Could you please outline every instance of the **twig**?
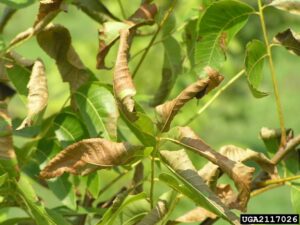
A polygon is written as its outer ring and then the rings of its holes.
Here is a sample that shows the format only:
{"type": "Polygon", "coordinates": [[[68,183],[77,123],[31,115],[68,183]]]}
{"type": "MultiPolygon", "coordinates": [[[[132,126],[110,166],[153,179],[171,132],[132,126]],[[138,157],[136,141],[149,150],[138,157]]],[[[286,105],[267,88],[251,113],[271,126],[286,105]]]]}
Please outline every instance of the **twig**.
{"type": "Polygon", "coordinates": [[[165,23],[173,11],[174,8],[176,4],[176,0],[173,0],[170,7],[164,16],[164,17],[158,26],[158,28],[157,30],[150,41],[146,49],[134,71],[132,77],[133,78],[135,77],[146,56],[154,42],[157,36],[165,23]]]}
{"type": "Polygon", "coordinates": [[[264,41],[266,46],[269,63],[273,86],[275,97],[277,109],[277,111],[279,118],[280,126],[282,134],[281,139],[281,146],[285,146],[286,142],[286,137],[284,121],[283,114],[279,93],[278,84],[274,67],[272,56],[271,47],[269,43],[268,38],[265,22],[263,11],[262,0],[258,0],[259,16],[262,28],[263,35],[264,37],[264,41]]]}
{"type": "Polygon", "coordinates": [[[257,195],[261,194],[269,190],[279,187],[284,185],[284,183],[278,183],[280,184],[276,184],[270,185],[260,189],[252,191],[251,193],[251,197],[253,197],[257,195]]]}
{"type": "Polygon", "coordinates": [[[187,121],[185,122],[184,127],[192,122],[202,113],[220,96],[223,92],[244,74],[245,70],[242,70],[239,72],[228,81],[225,85],[221,87],[207,103],[197,112],[197,114],[192,117],[187,121]]]}

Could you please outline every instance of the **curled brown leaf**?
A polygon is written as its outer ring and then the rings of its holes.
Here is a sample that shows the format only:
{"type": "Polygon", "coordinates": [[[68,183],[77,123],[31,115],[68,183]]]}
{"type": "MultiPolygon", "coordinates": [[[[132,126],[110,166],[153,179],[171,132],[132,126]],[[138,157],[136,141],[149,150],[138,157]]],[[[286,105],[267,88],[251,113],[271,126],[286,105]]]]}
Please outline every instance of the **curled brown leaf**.
{"type": "Polygon", "coordinates": [[[171,222],[174,222],[169,224],[186,223],[193,223],[197,222],[199,223],[204,221],[208,218],[215,219],[218,217],[215,214],[201,207],[198,207],[194,209],[189,211],[176,219],[176,220],[171,222]]]}
{"type": "Polygon", "coordinates": [[[114,166],[123,165],[129,162],[134,156],[136,152],[143,148],[139,146],[132,145],[126,142],[120,143],[112,142],[104,139],[98,138],[92,138],[80,141],[69,146],[63,150],[51,160],[45,168],[41,171],[40,176],[41,178],[45,178],[47,179],[59,176],[66,172],[78,175],[85,175],[99,169],[110,168],[114,166]]]}
{"type": "Polygon", "coordinates": [[[118,99],[125,107],[129,112],[133,112],[134,108],[134,102],[133,97],[136,93],[136,90],[129,70],[128,63],[129,46],[130,38],[130,33],[128,29],[125,29],[120,31],[120,43],[117,57],[115,67],[113,82],[114,91],[118,99]]]}
{"type": "Polygon", "coordinates": [[[158,126],[161,131],[164,132],[168,131],[170,129],[170,125],[173,119],[182,107],[189,101],[194,98],[200,99],[201,98],[221,83],[223,79],[223,76],[213,69],[207,66],[206,71],[209,77],[202,79],[200,79],[196,82],[190,85],[186,88],[174,99],[163,104],[156,106],[156,112],[158,116],[158,126]]]}
{"type": "Polygon", "coordinates": [[[288,50],[294,54],[300,56],[300,35],[292,30],[290,29],[288,29],[284,31],[277,34],[274,39],[274,42],[280,44],[286,48],[288,50]]]}
{"type": "Polygon", "coordinates": [[[195,152],[204,157],[214,164],[218,166],[221,170],[230,176],[233,180],[239,192],[236,203],[230,207],[239,209],[243,211],[246,210],[247,203],[250,197],[251,187],[251,183],[255,169],[256,168],[246,166],[239,161],[236,162],[214,150],[201,139],[200,139],[192,129],[188,127],[177,127],[174,135],[176,140],[169,139],[177,144],[178,144],[195,152]]]}
{"type": "Polygon", "coordinates": [[[25,127],[32,125],[32,118],[40,112],[45,108],[48,102],[48,92],[47,79],[45,73],[45,68],[43,62],[39,59],[34,62],[34,63],[30,77],[29,83],[27,85],[28,90],[29,88],[28,101],[27,105],[28,111],[27,116],[22,123],[17,129],[18,130],[22,129],[25,127]]]}

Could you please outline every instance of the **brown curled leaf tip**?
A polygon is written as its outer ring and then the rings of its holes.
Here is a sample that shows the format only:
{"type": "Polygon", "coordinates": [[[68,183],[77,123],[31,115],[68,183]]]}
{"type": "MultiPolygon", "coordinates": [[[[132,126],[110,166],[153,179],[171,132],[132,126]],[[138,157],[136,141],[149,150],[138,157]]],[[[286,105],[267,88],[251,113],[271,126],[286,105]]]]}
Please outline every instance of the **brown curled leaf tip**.
{"type": "Polygon", "coordinates": [[[200,99],[221,83],[224,78],[220,73],[210,67],[206,67],[205,70],[209,77],[202,79],[200,79],[183,90],[174,100],[168,101],[163,104],[156,106],[156,113],[158,114],[159,120],[158,126],[161,131],[164,132],[168,131],[170,129],[170,125],[173,119],[182,107],[189,101],[195,97],[196,98],[200,99]]]}
{"type": "Polygon", "coordinates": [[[129,69],[128,65],[129,43],[130,33],[128,29],[124,29],[120,31],[120,41],[118,53],[115,66],[114,77],[113,81],[114,91],[116,95],[116,96],[121,103],[128,110],[126,111],[133,112],[134,110],[134,102],[133,97],[136,93],[136,91],[129,69]]]}

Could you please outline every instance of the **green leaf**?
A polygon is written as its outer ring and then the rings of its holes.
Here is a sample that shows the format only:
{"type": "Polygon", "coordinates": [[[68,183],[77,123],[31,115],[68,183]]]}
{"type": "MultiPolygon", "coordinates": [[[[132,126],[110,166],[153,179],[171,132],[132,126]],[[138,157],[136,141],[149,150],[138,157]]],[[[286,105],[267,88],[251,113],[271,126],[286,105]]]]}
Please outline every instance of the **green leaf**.
{"type": "Polygon", "coordinates": [[[99,191],[100,191],[100,187],[101,183],[99,175],[96,171],[95,173],[93,173],[89,175],[88,174],[87,181],[87,188],[88,190],[95,199],[97,199],[99,191]]]}
{"type": "Polygon", "coordinates": [[[3,225],[15,225],[21,223],[19,222],[24,222],[27,220],[31,220],[31,219],[28,215],[23,209],[16,207],[1,207],[0,212],[0,224],[3,225]]]}
{"type": "Polygon", "coordinates": [[[8,173],[4,173],[0,175],[0,188],[3,184],[4,186],[5,181],[6,182],[8,178],[8,173]]]}
{"type": "Polygon", "coordinates": [[[141,199],[137,201],[135,201],[125,207],[122,211],[121,218],[122,218],[121,225],[135,225],[139,221],[145,216],[149,213],[151,206],[150,208],[150,203],[145,199],[141,199]]]}
{"type": "Polygon", "coordinates": [[[55,223],[53,218],[48,214],[43,205],[39,201],[37,196],[36,195],[34,190],[29,182],[25,176],[23,174],[18,182],[17,187],[18,187],[18,191],[26,204],[28,211],[30,214],[34,219],[37,225],[57,225],[57,223],[55,223]]]}
{"type": "Polygon", "coordinates": [[[97,137],[101,136],[107,139],[112,140],[116,140],[117,132],[117,125],[118,111],[115,99],[108,87],[102,84],[101,84],[95,82],[90,84],[85,85],[75,92],[75,97],[77,104],[79,108],[80,115],[82,116],[83,120],[87,127],[90,137],[97,137]]]}
{"type": "Polygon", "coordinates": [[[281,10],[288,11],[289,13],[296,14],[300,15],[300,1],[298,0],[274,0],[268,5],[270,5],[277,8],[281,10]]]}
{"type": "Polygon", "coordinates": [[[71,209],[76,210],[77,205],[76,202],[76,197],[75,190],[72,184],[68,179],[69,175],[67,174],[63,174],[62,176],[51,180],[47,181],[49,187],[52,191],[58,198],[63,204],[71,209]]]}
{"type": "Polygon", "coordinates": [[[71,144],[76,142],[86,137],[87,137],[84,127],[80,120],[78,119],[76,115],[69,112],[63,112],[56,116],[56,117],[53,124],[54,124],[55,135],[60,142],[62,147],[64,148],[71,144]]]}
{"type": "Polygon", "coordinates": [[[288,29],[284,31],[277,34],[274,39],[274,42],[279,44],[283,46],[290,52],[297,55],[298,56],[300,56],[300,35],[292,30],[293,29],[288,29]]]}
{"type": "Polygon", "coordinates": [[[230,222],[232,224],[239,224],[239,220],[237,216],[229,210],[213,192],[209,188],[198,174],[192,163],[183,149],[178,151],[159,151],[163,161],[167,167],[177,178],[177,179],[169,175],[164,173],[159,176],[159,179],[166,183],[176,191],[185,195],[197,204],[218,215],[230,222]],[[176,180],[179,179],[180,183],[176,180]]]}
{"type": "MultiPolygon", "coordinates": [[[[136,118],[133,120],[129,120],[125,114],[121,111],[121,116],[124,121],[128,127],[135,135],[143,145],[148,146],[154,146],[156,142],[155,136],[154,123],[145,113],[141,112],[138,111],[136,114],[136,118]]],[[[138,108],[140,107],[135,107],[138,108]]]]}
{"type": "Polygon", "coordinates": [[[149,214],[144,217],[137,225],[154,225],[161,221],[165,216],[169,210],[172,203],[175,199],[176,193],[172,191],[168,191],[159,197],[159,199],[156,205],[149,213],[149,214]]]}
{"type": "Polygon", "coordinates": [[[218,68],[223,61],[225,61],[225,55],[226,47],[229,42],[234,36],[246,23],[249,15],[254,13],[254,9],[248,5],[242,2],[233,0],[228,0],[224,1],[218,1],[209,6],[202,17],[200,18],[199,27],[199,31],[197,39],[200,39],[196,46],[195,55],[196,72],[200,73],[205,66],[210,66],[214,68],[218,68]]]}
{"type": "Polygon", "coordinates": [[[294,209],[299,215],[300,211],[300,183],[292,183],[291,190],[291,201],[294,209]]]}
{"type": "Polygon", "coordinates": [[[197,41],[197,30],[198,20],[200,19],[192,19],[194,20],[190,20],[185,27],[184,40],[185,38],[187,52],[187,56],[190,62],[191,67],[193,68],[195,65],[195,48],[197,41]]]}
{"type": "MultiPolygon", "coordinates": [[[[134,203],[135,202],[146,198],[147,195],[144,193],[139,193],[141,194],[134,195],[130,195],[126,197],[126,195],[125,195],[126,199],[125,200],[123,199],[122,201],[122,196],[119,197],[121,201],[121,205],[119,201],[115,201],[113,206],[109,208],[103,216],[102,220],[96,225],[113,225],[117,217],[124,208],[130,204],[134,203]]],[[[122,195],[127,194],[125,193],[120,194],[122,195]]]]}
{"type": "Polygon", "coordinates": [[[246,50],[245,65],[246,72],[248,84],[251,91],[254,97],[259,98],[267,96],[268,94],[259,90],[258,88],[261,83],[263,74],[262,73],[263,68],[264,64],[264,59],[267,55],[266,48],[264,44],[261,41],[257,40],[252,40],[251,42],[247,44],[246,50]]]}
{"type": "Polygon", "coordinates": [[[34,3],[36,1],[34,0],[3,0],[0,2],[12,8],[16,9],[20,9],[28,6],[34,3]]]}

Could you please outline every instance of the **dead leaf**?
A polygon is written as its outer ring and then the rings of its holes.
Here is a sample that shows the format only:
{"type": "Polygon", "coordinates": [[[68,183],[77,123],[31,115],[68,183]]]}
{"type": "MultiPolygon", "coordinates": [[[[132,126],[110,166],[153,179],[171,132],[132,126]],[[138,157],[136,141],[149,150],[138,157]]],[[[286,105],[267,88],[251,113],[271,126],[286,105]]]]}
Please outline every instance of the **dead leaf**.
{"type": "Polygon", "coordinates": [[[143,192],[143,188],[144,170],[144,166],[142,162],[140,162],[135,166],[133,178],[131,184],[131,185],[134,189],[132,190],[132,194],[137,194],[143,192]]]}
{"type": "Polygon", "coordinates": [[[199,223],[204,221],[208,218],[215,219],[218,217],[215,214],[201,207],[198,207],[194,209],[190,211],[189,211],[176,219],[174,222],[181,223],[193,223],[197,222],[199,223]]]}
{"type": "Polygon", "coordinates": [[[204,157],[214,164],[221,168],[221,170],[227,174],[231,177],[235,184],[239,192],[236,204],[232,207],[239,209],[243,211],[246,209],[247,203],[250,197],[251,183],[255,169],[256,168],[246,166],[240,162],[236,162],[230,159],[214,150],[198,137],[191,128],[187,127],[177,127],[173,132],[174,138],[177,140],[169,139],[173,142],[191,150],[195,152],[204,157]]]}
{"type": "Polygon", "coordinates": [[[39,11],[37,17],[34,23],[34,27],[35,26],[41,21],[45,19],[45,17],[52,13],[63,9],[66,6],[63,6],[63,0],[42,0],[41,2],[40,0],[39,11]]]}
{"type": "Polygon", "coordinates": [[[120,43],[117,57],[115,67],[113,82],[114,91],[118,99],[125,107],[129,112],[133,112],[134,108],[134,102],[133,97],[136,93],[136,90],[132,80],[128,65],[128,58],[129,50],[130,34],[129,30],[125,29],[120,31],[120,43]]]}
{"type": "Polygon", "coordinates": [[[27,85],[28,90],[29,88],[28,101],[27,105],[28,111],[27,116],[22,123],[17,129],[18,130],[25,128],[23,127],[31,126],[32,124],[32,118],[40,112],[45,108],[48,102],[48,92],[47,79],[45,73],[45,68],[43,63],[42,60],[38,59],[34,63],[30,77],[29,83],[27,85]]]}
{"type": "Polygon", "coordinates": [[[134,157],[135,153],[144,147],[139,146],[135,146],[130,144],[126,142],[120,143],[112,142],[104,139],[98,138],[92,138],[80,141],[69,146],[63,150],[50,161],[46,167],[42,170],[40,174],[41,178],[47,179],[59,176],[66,172],[78,175],[85,175],[99,169],[110,168],[114,166],[124,165],[130,161],[134,157]]]}
{"type": "MultiPolygon", "coordinates": [[[[157,8],[155,4],[145,3],[143,3],[132,16],[131,16],[124,22],[128,25],[128,29],[129,29],[131,33],[135,33],[135,30],[141,26],[146,25],[150,25],[154,23],[154,18],[157,12],[157,8]]],[[[110,67],[106,66],[105,61],[105,59],[110,49],[116,42],[121,37],[118,35],[108,41],[106,40],[108,35],[107,36],[106,28],[107,24],[103,24],[103,29],[99,30],[99,50],[97,56],[97,66],[96,64],[97,69],[110,69],[110,67]]]]}
{"type": "Polygon", "coordinates": [[[8,84],[0,82],[0,101],[4,101],[8,98],[12,97],[15,94],[15,90],[11,88],[8,84]]]}
{"type": "Polygon", "coordinates": [[[295,54],[299,56],[300,56],[300,35],[290,29],[288,29],[284,31],[277,34],[274,39],[274,42],[280,44],[286,48],[286,49],[295,54]]]}
{"type": "Polygon", "coordinates": [[[71,37],[69,31],[64,27],[60,25],[51,25],[46,28],[41,32],[37,36],[37,40],[42,49],[52,58],[55,59],[57,65],[61,75],[64,82],[68,82],[70,85],[71,93],[73,93],[83,84],[89,79],[89,72],[83,64],[76,52],[71,44],[71,37]]]}
{"type": "Polygon", "coordinates": [[[17,160],[13,145],[12,129],[11,120],[11,119],[7,111],[7,104],[4,102],[0,102],[0,166],[3,166],[6,171],[12,176],[17,177],[19,173],[19,169],[17,164],[17,160]]]}
{"type": "Polygon", "coordinates": [[[234,207],[236,200],[237,202],[237,196],[234,192],[229,184],[219,184],[221,185],[217,185],[216,189],[216,193],[223,203],[229,207],[233,205],[234,207]]]}
{"type": "Polygon", "coordinates": [[[207,66],[206,71],[209,77],[202,79],[200,79],[196,82],[190,85],[186,88],[174,99],[163,104],[156,106],[156,112],[158,115],[158,126],[161,131],[164,132],[168,131],[170,129],[170,125],[173,119],[182,107],[190,100],[194,98],[200,99],[201,98],[221,83],[223,79],[223,76],[213,69],[207,66]]]}

